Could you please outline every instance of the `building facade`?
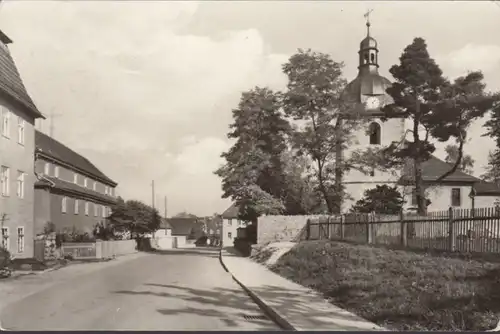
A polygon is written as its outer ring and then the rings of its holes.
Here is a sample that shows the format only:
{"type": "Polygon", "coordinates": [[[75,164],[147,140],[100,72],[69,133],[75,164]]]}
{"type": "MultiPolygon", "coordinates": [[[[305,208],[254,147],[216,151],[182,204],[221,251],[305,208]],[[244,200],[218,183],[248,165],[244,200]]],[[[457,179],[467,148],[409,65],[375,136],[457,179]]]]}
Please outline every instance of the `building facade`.
{"type": "Polygon", "coordinates": [[[237,236],[237,228],[247,227],[247,222],[239,219],[238,216],[239,210],[235,203],[233,204],[221,215],[222,219],[222,235],[221,239],[223,247],[232,247],[237,236]]]}
{"type": "Polygon", "coordinates": [[[34,129],[35,119],[44,118],[33,102],[25,87],[7,45],[13,42],[0,30],[0,193],[0,246],[9,250],[14,258],[33,258],[34,246],[34,222],[33,218],[34,206],[34,184],[36,180],[34,170],[35,131],[34,129]]]}
{"type": "MultiPolygon", "coordinates": [[[[364,108],[363,116],[365,120],[362,127],[354,134],[355,140],[343,154],[346,159],[355,151],[362,151],[371,147],[375,148],[387,146],[394,142],[401,142],[405,136],[405,120],[401,118],[390,119],[385,122],[381,121],[381,114],[380,110],[383,106],[393,102],[391,96],[386,93],[386,89],[391,86],[391,81],[379,74],[379,54],[378,43],[370,34],[370,23],[367,21],[367,36],[360,42],[358,73],[357,77],[346,86],[346,93],[354,102],[362,104],[364,108]]],[[[399,176],[391,173],[374,170],[367,174],[355,169],[351,169],[344,175],[343,182],[346,192],[352,197],[344,201],[341,210],[346,211],[358,200],[362,198],[366,190],[385,184],[393,186],[397,184],[399,176]]]]}
{"type": "Polygon", "coordinates": [[[39,180],[35,184],[35,203],[34,207],[35,225],[35,235],[42,234],[51,222],[57,231],[70,231],[74,229],[80,232],[92,233],[97,223],[105,223],[111,212],[111,206],[117,202],[115,190],[117,183],[110,179],[88,160],[56,140],[40,132],[35,130],[35,173],[39,180]]]}

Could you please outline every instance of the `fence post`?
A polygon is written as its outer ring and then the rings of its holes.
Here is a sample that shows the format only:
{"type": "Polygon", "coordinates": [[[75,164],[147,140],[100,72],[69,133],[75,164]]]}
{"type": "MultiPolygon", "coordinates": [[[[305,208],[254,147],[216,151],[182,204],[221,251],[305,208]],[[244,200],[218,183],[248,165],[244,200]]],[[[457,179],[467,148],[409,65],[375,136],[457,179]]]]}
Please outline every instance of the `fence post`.
{"type": "Polygon", "coordinates": [[[346,215],[342,214],[340,216],[340,240],[344,240],[345,236],[344,223],[345,216],[346,215]]]}
{"type": "Polygon", "coordinates": [[[328,228],[327,234],[328,240],[331,240],[331,226],[330,219],[331,221],[331,216],[329,215],[327,219],[327,230],[328,228]]]}
{"type": "Polygon", "coordinates": [[[369,244],[373,243],[372,242],[372,236],[371,229],[372,231],[371,216],[372,218],[371,214],[367,214],[366,217],[367,217],[366,222],[367,242],[369,244]]]}
{"type": "Polygon", "coordinates": [[[308,219],[306,223],[306,240],[310,240],[310,219],[308,219]]]}
{"type": "Polygon", "coordinates": [[[404,220],[405,217],[404,216],[403,210],[402,209],[400,213],[401,235],[401,245],[405,247],[407,247],[407,228],[407,224],[404,220]]]}
{"type": "Polygon", "coordinates": [[[454,228],[453,209],[450,207],[448,211],[448,232],[449,236],[448,243],[448,247],[451,252],[455,251],[455,245],[454,228]]]}

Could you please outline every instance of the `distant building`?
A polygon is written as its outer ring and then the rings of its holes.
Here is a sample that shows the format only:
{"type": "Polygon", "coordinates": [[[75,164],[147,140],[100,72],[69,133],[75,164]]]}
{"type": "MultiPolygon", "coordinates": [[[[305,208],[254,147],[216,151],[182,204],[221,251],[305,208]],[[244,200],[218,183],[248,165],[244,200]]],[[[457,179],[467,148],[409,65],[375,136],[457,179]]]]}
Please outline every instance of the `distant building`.
{"type": "Polygon", "coordinates": [[[247,227],[247,222],[240,220],[238,217],[239,210],[236,204],[233,204],[221,215],[222,219],[222,247],[232,247],[234,244],[234,240],[237,236],[237,229],[241,227],[247,227]]]}
{"type": "Polygon", "coordinates": [[[34,223],[33,219],[34,205],[34,193],[33,186],[36,180],[34,172],[34,163],[33,158],[35,147],[34,123],[36,118],[44,118],[33,102],[24,85],[7,45],[13,42],[0,30],[0,167],[0,246],[9,250],[15,258],[31,258],[34,254],[34,223]]]}
{"type": "Polygon", "coordinates": [[[75,229],[81,232],[91,233],[97,223],[104,222],[111,213],[110,207],[117,202],[115,191],[116,183],[104,174],[87,159],[56,140],[36,130],[35,172],[39,178],[35,185],[35,234],[41,234],[49,222],[53,223],[58,231],[75,229]]]}

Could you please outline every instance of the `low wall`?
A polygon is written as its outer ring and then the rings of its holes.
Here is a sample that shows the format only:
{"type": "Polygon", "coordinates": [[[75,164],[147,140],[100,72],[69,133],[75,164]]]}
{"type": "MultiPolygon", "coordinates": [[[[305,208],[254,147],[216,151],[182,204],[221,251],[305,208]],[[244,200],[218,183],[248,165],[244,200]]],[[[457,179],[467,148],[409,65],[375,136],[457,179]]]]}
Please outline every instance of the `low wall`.
{"type": "Polygon", "coordinates": [[[176,237],[164,237],[166,236],[159,238],[155,238],[156,244],[159,250],[171,249],[176,248],[176,237]]]}
{"type": "Polygon", "coordinates": [[[257,243],[259,244],[271,242],[286,241],[296,241],[302,238],[303,234],[305,237],[305,228],[308,219],[317,219],[321,217],[327,217],[319,215],[295,216],[285,216],[277,215],[275,216],[262,216],[258,218],[257,227],[257,243]]]}
{"type": "Polygon", "coordinates": [[[72,256],[73,258],[82,260],[87,259],[98,259],[109,258],[117,256],[135,253],[137,252],[137,246],[136,241],[132,239],[132,240],[102,241],[79,243],[63,243],[61,247],[61,251],[64,256],[72,256]]]}

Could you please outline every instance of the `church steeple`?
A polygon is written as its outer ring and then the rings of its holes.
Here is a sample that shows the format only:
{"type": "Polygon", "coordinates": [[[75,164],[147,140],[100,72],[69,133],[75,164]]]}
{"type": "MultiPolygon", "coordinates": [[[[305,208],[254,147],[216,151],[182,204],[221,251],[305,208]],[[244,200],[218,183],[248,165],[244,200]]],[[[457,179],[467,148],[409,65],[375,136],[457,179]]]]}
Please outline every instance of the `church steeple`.
{"type": "Polygon", "coordinates": [[[370,26],[369,15],[372,11],[368,11],[365,15],[367,19],[366,25],[367,29],[367,36],[362,40],[360,44],[359,57],[359,64],[358,68],[360,73],[378,73],[378,53],[377,42],[374,38],[370,36],[370,26]]]}

